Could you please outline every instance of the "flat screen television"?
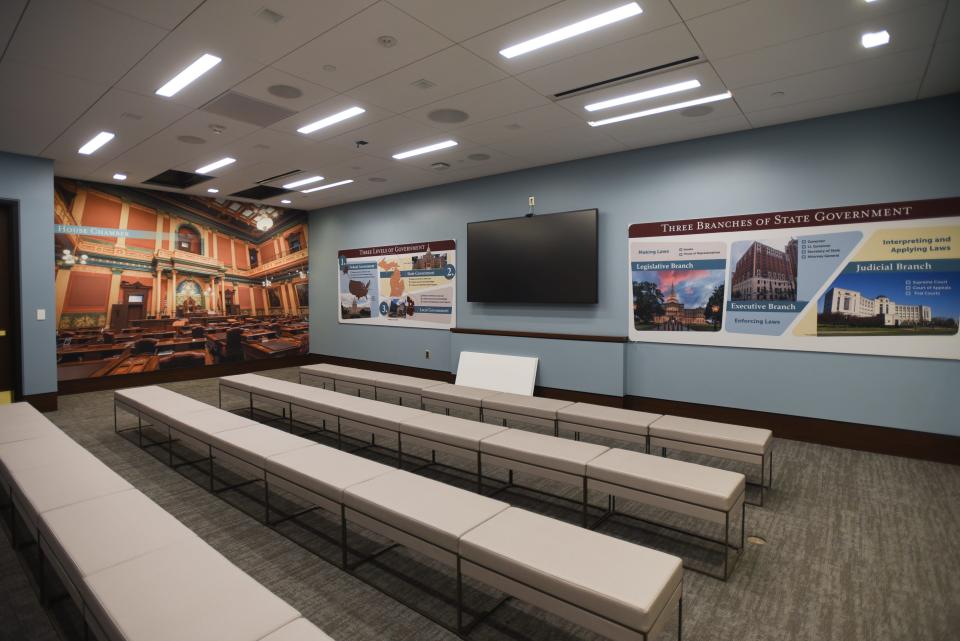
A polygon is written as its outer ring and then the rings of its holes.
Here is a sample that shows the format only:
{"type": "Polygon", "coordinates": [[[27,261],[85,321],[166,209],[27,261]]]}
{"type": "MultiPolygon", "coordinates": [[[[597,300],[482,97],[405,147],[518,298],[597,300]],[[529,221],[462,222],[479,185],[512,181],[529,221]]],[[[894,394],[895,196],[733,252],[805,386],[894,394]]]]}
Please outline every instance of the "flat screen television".
{"type": "Polygon", "coordinates": [[[467,229],[467,301],[472,302],[507,303],[591,304],[598,303],[598,210],[590,209],[577,211],[469,223],[467,229]]]}

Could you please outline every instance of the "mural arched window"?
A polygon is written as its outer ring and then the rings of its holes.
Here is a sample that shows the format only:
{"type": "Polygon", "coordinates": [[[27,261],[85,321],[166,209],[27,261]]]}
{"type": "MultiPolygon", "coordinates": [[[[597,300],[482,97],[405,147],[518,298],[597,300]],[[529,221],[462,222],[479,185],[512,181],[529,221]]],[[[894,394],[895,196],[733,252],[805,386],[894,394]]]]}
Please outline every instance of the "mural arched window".
{"type": "Polygon", "coordinates": [[[201,234],[194,228],[188,225],[181,225],[177,231],[177,239],[176,246],[177,250],[184,251],[196,254],[202,254],[201,234]]]}

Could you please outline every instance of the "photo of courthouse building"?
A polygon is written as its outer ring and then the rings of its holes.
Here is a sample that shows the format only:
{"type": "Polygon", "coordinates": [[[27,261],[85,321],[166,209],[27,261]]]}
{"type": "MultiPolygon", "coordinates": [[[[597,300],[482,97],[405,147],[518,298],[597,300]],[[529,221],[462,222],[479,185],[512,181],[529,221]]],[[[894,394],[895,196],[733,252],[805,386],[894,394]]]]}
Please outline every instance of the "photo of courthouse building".
{"type": "Polygon", "coordinates": [[[796,239],[791,239],[782,251],[757,241],[753,242],[737,262],[732,276],[731,291],[733,300],[796,300],[798,255],[796,239]]]}
{"type": "Polygon", "coordinates": [[[932,307],[923,305],[900,305],[883,294],[874,299],[864,296],[857,291],[835,287],[827,291],[824,297],[823,314],[833,314],[865,318],[876,318],[880,326],[913,325],[932,322],[932,307]]]}

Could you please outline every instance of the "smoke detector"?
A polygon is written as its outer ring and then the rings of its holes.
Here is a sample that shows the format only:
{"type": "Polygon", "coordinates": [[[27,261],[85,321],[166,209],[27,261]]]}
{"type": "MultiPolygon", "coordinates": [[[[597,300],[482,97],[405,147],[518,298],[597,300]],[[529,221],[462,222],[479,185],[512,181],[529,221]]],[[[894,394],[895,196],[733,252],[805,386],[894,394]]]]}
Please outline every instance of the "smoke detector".
{"type": "Polygon", "coordinates": [[[226,126],[221,124],[210,124],[209,129],[216,135],[220,135],[226,130],[226,126]]]}
{"type": "Polygon", "coordinates": [[[377,43],[382,47],[386,48],[390,48],[394,47],[397,43],[397,39],[395,37],[388,35],[382,35],[377,38],[377,43]]]}
{"type": "Polygon", "coordinates": [[[450,168],[450,164],[443,162],[436,162],[431,164],[431,168],[437,171],[444,171],[450,168]]]}

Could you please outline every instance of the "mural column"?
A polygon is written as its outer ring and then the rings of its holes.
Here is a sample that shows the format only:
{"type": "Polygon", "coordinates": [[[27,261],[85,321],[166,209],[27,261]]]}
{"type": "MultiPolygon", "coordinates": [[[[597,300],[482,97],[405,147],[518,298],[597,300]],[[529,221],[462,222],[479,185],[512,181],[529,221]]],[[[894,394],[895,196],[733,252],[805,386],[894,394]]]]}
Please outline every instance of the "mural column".
{"type": "Polygon", "coordinates": [[[250,313],[252,317],[257,315],[257,308],[255,300],[255,296],[256,290],[254,286],[248,286],[250,305],[251,305],[250,313]]]}
{"type": "Polygon", "coordinates": [[[122,271],[121,269],[111,269],[111,275],[112,273],[107,311],[108,319],[111,310],[110,306],[119,302],[120,283],[121,279],[122,271]]]}
{"type": "Polygon", "coordinates": [[[169,288],[167,310],[171,318],[175,317],[176,313],[175,307],[176,305],[176,283],[177,273],[175,269],[171,269],[171,276],[169,282],[169,288]]]}
{"type": "MultiPolygon", "coordinates": [[[[119,226],[119,230],[126,230],[128,226],[129,212],[129,203],[126,201],[121,201],[121,210],[119,226]]],[[[126,239],[124,235],[120,234],[117,240],[116,247],[125,247],[126,243],[126,239]]]]}
{"type": "Polygon", "coordinates": [[[154,276],[154,296],[152,310],[153,315],[160,317],[160,311],[162,292],[161,269],[157,266],[154,276]]]}
{"type": "Polygon", "coordinates": [[[65,302],[65,298],[70,276],[70,267],[63,265],[57,271],[55,288],[56,294],[56,305],[55,309],[57,310],[56,328],[59,328],[65,302]]]}
{"type": "Polygon", "coordinates": [[[226,287],[227,283],[224,277],[220,277],[220,303],[222,311],[225,313],[227,312],[225,292],[226,287]]]}
{"type": "Polygon", "coordinates": [[[214,277],[211,275],[209,278],[209,294],[206,301],[207,304],[206,309],[212,311],[216,309],[215,301],[216,299],[216,286],[214,277]]]}
{"type": "Polygon", "coordinates": [[[290,303],[290,313],[295,315],[298,311],[298,303],[294,286],[292,283],[287,283],[285,286],[287,290],[289,303],[290,303]]]}

